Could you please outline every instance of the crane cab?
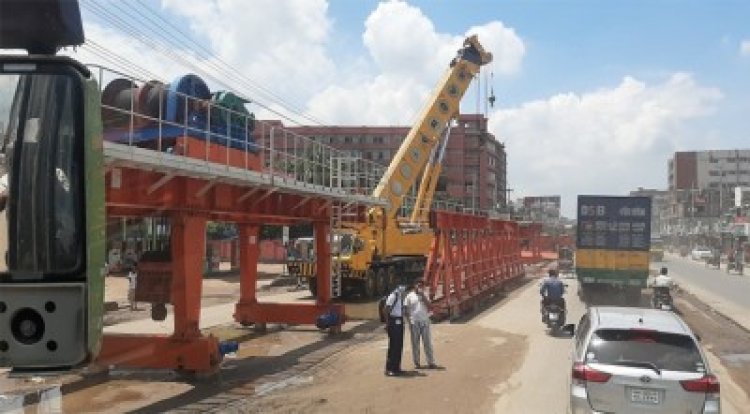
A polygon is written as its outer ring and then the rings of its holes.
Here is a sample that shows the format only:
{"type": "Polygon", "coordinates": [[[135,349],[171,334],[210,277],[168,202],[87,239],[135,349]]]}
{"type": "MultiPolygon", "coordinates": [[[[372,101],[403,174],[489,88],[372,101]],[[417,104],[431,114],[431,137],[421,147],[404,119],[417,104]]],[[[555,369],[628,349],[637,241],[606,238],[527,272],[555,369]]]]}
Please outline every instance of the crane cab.
{"type": "Polygon", "coordinates": [[[104,210],[100,112],[98,90],[88,69],[72,59],[54,56],[58,48],[83,43],[83,35],[77,1],[26,2],[15,0],[0,0],[0,49],[27,49],[29,55],[0,55],[0,173],[4,182],[0,215],[0,365],[21,370],[53,370],[74,367],[91,360],[99,350],[102,329],[104,210]]]}

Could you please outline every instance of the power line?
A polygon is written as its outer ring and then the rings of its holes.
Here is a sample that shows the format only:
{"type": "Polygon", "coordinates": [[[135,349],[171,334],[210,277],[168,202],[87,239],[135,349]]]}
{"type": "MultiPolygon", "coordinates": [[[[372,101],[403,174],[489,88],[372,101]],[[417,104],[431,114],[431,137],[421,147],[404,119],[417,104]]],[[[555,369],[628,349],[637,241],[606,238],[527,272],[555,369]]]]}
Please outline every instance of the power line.
{"type": "MultiPolygon", "coordinates": [[[[222,72],[221,68],[214,66],[210,71],[199,63],[193,62],[183,56],[179,53],[172,50],[167,45],[148,36],[148,34],[136,28],[126,20],[94,2],[83,3],[90,11],[130,36],[137,41],[149,49],[153,50],[184,66],[195,70],[213,81],[217,84],[226,87],[228,90],[233,88],[219,78],[222,74],[217,72],[222,72]],[[148,37],[150,41],[143,39],[148,37]]],[[[256,100],[252,100],[252,102],[274,114],[296,124],[303,124],[296,120],[256,100]]],[[[312,120],[316,123],[320,123],[320,121],[315,120],[308,116],[300,114],[281,105],[286,110],[308,120],[312,120]]],[[[131,13],[120,8],[114,3],[110,3],[132,19],[138,21],[131,13]]],[[[171,44],[178,46],[182,46],[181,41],[172,41],[171,44]]],[[[240,79],[240,83],[247,85],[247,83],[244,79],[240,79]]],[[[229,75],[224,73],[227,77],[236,78],[236,76],[229,75]]],[[[157,36],[162,37],[158,33],[154,32],[157,36]]],[[[153,23],[155,21],[147,18],[153,23]]],[[[100,48],[107,49],[99,45],[100,48]]],[[[250,100],[246,97],[243,98],[250,100]]]]}
{"type": "MultiPolygon", "coordinates": [[[[150,21],[156,23],[148,15],[153,15],[163,23],[176,31],[180,36],[172,36],[173,39],[177,39],[177,43],[185,45],[184,41],[186,41],[202,52],[205,59],[213,58],[222,65],[218,67],[231,71],[243,82],[247,85],[265,94],[289,107],[297,113],[314,122],[322,124],[321,121],[310,115],[306,115],[300,107],[288,101],[283,97],[277,94],[271,90],[254,81],[242,73],[233,66],[218,56],[214,56],[212,51],[192,38],[189,34],[184,32],[181,28],[158,13],[145,4],[142,0],[137,0],[138,4],[147,12],[143,16],[150,21]]],[[[129,3],[124,3],[131,8],[133,5],[129,3]]]]}

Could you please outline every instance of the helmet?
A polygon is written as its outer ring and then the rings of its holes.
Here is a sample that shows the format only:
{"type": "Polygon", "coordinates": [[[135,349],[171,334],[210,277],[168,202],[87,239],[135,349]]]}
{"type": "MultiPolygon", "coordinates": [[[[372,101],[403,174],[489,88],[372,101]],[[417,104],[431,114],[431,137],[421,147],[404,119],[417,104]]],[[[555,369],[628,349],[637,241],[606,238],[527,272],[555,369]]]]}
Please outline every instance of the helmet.
{"type": "Polygon", "coordinates": [[[668,268],[666,267],[661,267],[660,272],[661,275],[667,275],[668,273],[668,268]]]}

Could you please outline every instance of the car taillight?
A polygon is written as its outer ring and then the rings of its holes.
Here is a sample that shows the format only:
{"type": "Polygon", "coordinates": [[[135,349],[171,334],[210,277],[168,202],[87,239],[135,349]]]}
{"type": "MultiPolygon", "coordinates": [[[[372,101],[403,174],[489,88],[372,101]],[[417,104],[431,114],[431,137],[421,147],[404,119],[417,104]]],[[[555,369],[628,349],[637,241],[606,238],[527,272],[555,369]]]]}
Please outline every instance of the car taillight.
{"type": "Polygon", "coordinates": [[[684,390],[691,392],[712,393],[720,393],[720,384],[717,378],[713,375],[706,375],[700,379],[692,380],[687,380],[679,381],[684,390]]]}
{"type": "Polygon", "coordinates": [[[573,379],[590,382],[603,383],[607,382],[610,378],[611,374],[606,373],[595,370],[589,367],[582,363],[575,363],[573,367],[572,374],[573,379]]]}

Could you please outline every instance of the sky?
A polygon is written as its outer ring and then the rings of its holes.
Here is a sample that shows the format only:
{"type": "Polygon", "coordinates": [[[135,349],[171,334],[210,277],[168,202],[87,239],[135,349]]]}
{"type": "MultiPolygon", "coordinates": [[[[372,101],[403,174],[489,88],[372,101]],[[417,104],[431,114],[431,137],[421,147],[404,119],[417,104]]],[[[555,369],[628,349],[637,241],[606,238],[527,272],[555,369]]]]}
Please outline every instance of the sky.
{"type": "MultiPolygon", "coordinates": [[[[463,114],[484,111],[483,95],[476,93],[491,84],[498,101],[487,113],[491,132],[507,147],[510,197],[561,194],[564,215],[573,216],[577,194],[624,194],[639,187],[667,188],[667,159],[676,151],[710,149],[748,148],[750,125],[750,1],[586,1],[416,0],[412,1],[290,0],[89,0],[81,3],[87,39],[121,57],[118,63],[131,73],[135,63],[144,74],[166,80],[208,65],[229,65],[244,78],[239,84],[221,75],[207,81],[213,88],[228,83],[257,103],[249,106],[261,119],[278,118],[278,112],[304,123],[370,125],[409,125],[415,117],[466,34],[475,34],[495,57],[461,105],[463,114]],[[170,56],[194,66],[174,62],[170,56]]],[[[116,66],[86,47],[67,52],[85,61],[116,66]]]]}

